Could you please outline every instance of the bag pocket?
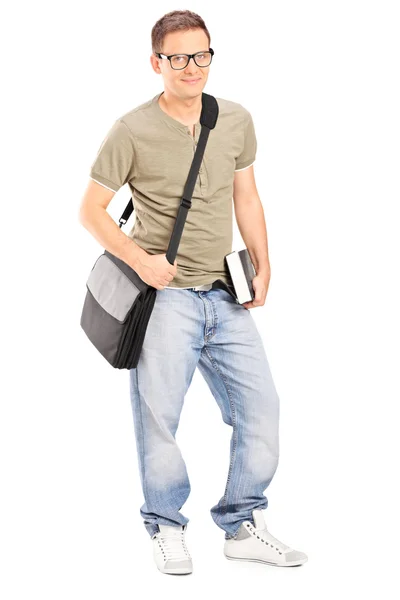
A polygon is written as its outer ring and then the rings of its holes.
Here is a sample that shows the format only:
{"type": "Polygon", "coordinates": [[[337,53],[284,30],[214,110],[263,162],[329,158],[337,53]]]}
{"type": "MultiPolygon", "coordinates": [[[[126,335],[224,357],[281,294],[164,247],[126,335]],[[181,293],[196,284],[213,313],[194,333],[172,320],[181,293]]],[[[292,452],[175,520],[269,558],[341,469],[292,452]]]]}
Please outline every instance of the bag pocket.
{"type": "Polygon", "coordinates": [[[140,292],[136,286],[119,268],[113,261],[103,253],[97,260],[90,274],[86,284],[92,295],[97,302],[105,311],[119,322],[124,323],[128,316],[129,312],[140,292]]]}
{"type": "Polygon", "coordinates": [[[86,283],[87,291],[81,318],[81,326],[90,340],[96,348],[113,367],[122,368],[125,363],[121,360],[129,351],[136,341],[135,336],[128,335],[134,328],[135,316],[141,309],[142,292],[116,264],[107,255],[102,254],[97,260],[89,275],[86,283]]]}

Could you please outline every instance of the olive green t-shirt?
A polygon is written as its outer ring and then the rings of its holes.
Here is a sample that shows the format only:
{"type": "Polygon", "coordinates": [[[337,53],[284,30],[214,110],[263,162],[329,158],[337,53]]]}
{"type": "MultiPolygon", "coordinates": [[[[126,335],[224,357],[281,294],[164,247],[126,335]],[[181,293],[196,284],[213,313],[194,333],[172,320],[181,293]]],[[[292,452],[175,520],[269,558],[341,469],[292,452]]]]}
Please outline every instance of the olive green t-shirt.
{"type": "MultiPolygon", "coordinates": [[[[199,120],[195,125],[194,137],[189,127],[176,120],[163,111],[158,102],[161,92],[148,101],[131,110],[116,120],[101,144],[96,157],[90,169],[90,177],[116,193],[125,183],[129,185],[135,210],[135,222],[127,235],[149,254],[166,253],[182,197],[184,188],[200,134],[201,126],[199,120]]],[[[177,254],[177,274],[167,287],[184,288],[211,283],[219,278],[226,283],[230,282],[225,256],[232,251],[233,183],[235,170],[241,170],[252,165],[255,161],[257,144],[251,113],[240,104],[216,97],[219,108],[218,120],[214,129],[210,131],[202,162],[192,196],[192,205],[188,212],[177,254]]]]}

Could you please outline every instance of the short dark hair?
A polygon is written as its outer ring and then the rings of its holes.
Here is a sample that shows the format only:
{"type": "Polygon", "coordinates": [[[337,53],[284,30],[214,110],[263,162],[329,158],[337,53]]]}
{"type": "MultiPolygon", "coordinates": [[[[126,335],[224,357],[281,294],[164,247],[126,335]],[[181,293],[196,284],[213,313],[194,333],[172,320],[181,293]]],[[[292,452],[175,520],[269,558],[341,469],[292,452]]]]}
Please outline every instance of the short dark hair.
{"type": "Polygon", "coordinates": [[[152,52],[154,53],[163,51],[162,47],[166,34],[177,31],[183,31],[200,28],[205,32],[208,38],[209,46],[211,42],[210,34],[202,18],[197,14],[188,10],[175,10],[166,14],[157,21],[153,27],[151,33],[152,52]]]}

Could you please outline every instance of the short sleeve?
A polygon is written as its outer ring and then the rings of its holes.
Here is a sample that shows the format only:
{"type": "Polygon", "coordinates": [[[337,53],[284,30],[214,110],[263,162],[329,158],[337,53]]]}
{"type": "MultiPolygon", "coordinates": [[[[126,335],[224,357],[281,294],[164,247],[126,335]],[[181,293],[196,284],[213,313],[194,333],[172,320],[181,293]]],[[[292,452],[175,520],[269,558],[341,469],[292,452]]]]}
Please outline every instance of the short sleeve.
{"type": "Polygon", "coordinates": [[[257,142],[253,120],[251,114],[247,110],[247,114],[244,125],[244,135],[243,148],[241,153],[236,159],[236,163],[235,170],[240,170],[252,165],[251,164],[255,162],[257,147],[257,142]]]}
{"type": "Polygon", "coordinates": [[[102,142],[90,169],[90,177],[106,187],[116,192],[134,176],[135,159],[134,154],[134,145],[132,133],[124,121],[118,119],[113,125],[102,142]]]}

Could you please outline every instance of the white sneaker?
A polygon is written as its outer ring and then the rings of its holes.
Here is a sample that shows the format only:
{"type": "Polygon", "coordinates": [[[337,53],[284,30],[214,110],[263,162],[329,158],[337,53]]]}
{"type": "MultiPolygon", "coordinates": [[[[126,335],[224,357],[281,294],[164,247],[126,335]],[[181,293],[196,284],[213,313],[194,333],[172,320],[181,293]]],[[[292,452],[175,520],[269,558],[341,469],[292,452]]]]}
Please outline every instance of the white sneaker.
{"type": "Polygon", "coordinates": [[[235,537],[225,541],[224,549],[224,553],[227,558],[231,560],[239,560],[260,562],[276,566],[296,566],[307,562],[308,558],[306,554],[302,552],[294,550],[274,537],[268,531],[263,516],[262,510],[253,510],[252,513],[255,526],[248,520],[242,523],[235,537]]]}
{"type": "Polygon", "coordinates": [[[158,524],[160,531],[152,535],[154,559],[159,570],[164,573],[171,574],[187,574],[192,573],[193,569],[192,560],[186,545],[185,536],[187,525],[173,526],[158,524]]]}

